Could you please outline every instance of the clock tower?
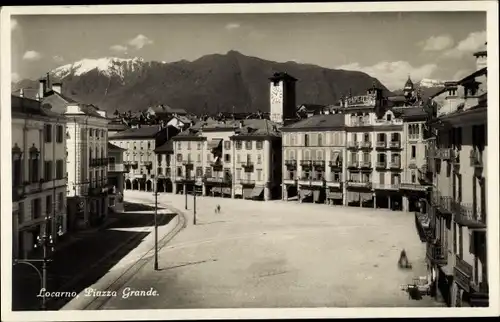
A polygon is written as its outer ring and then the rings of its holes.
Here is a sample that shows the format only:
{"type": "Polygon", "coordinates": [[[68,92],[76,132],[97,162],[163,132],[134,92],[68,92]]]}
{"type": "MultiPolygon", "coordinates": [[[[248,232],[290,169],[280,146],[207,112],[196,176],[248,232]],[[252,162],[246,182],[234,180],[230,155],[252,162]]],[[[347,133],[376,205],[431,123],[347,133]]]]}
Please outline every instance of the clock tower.
{"type": "Polygon", "coordinates": [[[286,73],[280,72],[278,73],[274,73],[272,77],[269,78],[270,82],[270,120],[279,124],[283,124],[288,120],[292,120],[296,118],[296,99],[295,84],[297,79],[286,73]]]}

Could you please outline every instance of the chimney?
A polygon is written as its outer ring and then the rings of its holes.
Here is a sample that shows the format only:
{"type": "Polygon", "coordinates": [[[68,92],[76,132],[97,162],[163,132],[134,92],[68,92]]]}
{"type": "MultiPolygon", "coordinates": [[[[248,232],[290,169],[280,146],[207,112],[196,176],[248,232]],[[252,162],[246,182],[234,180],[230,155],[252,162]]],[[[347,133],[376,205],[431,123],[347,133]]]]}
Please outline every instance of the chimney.
{"type": "Polygon", "coordinates": [[[42,100],[46,91],[46,80],[44,79],[40,79],[38,97],[39,95],[39,99],[42,100]]]}
{"type": "Polygon", "coordinates": [[[53,91],[59,93],[57,94],[62,94],[62,83],[58,82],[54,83],[53,83],[51,88],[52,88],[53,91]]]}
{"type": "Polygon", "coordinates": [[[19,93],[19,97],[22,97],[20,98],[24,97],[24,92],[23,88],[21,88],[19,93]]]}

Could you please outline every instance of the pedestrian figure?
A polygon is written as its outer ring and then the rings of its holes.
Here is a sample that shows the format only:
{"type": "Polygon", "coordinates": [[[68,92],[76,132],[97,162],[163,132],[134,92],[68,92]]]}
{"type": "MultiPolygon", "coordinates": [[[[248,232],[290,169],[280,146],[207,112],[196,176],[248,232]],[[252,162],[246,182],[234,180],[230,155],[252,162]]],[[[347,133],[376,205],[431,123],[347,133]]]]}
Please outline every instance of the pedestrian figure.
{"type": "Polygon", "coordinates": [[[218,203],[217,208],[217,213],[221,213],[220,212],[221,207],[218,203]]]}
{"type": "Polygon", "coordinates": [[[410,266],[406,253],[407,252],[403,249],[401,252],[400,257],[398,263],[399,267],[402,268],[411,268],[411,264],[410,266]]]}

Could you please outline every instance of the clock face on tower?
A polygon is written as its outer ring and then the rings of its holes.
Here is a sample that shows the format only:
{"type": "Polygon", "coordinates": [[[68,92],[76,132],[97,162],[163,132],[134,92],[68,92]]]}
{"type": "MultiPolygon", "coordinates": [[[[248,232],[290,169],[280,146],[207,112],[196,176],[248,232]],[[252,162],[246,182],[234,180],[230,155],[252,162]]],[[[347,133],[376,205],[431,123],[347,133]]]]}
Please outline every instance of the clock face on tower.
{"type": "Polygon", "coordinates": [[[281,103],[283,98],[283,94],[280,86],[273,86],[271,89],[271,102],[274,103],[281,103]]]}

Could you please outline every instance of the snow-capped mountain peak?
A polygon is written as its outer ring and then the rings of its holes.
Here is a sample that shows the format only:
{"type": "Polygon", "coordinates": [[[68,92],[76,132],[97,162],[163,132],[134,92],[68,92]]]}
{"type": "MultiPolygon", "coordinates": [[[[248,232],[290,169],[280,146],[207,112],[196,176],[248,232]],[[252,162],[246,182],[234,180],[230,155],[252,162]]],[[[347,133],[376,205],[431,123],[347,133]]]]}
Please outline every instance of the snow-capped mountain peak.
{"type": "Polygon", "coordinates": [[[89,72],[97,69],[99,73],[101,73],[107,76],[117,76],[123,79],[126,71],[133,71],[141,67],[144,62],[143,58],[137,57],[128,59],[113,57],[103,57],[105,58],[91,59],[84,59],[70,64],[64,65],[52,70],[52,74],[57,77],[62,78],[71,75],[80,76],[89,72]]]}
{"type": "Polygon", "coordinates": [[[419,82],[419,85],[422,87],[443,87],[445,82],[441,80],[437,80],[425,78],[419,82]]]}

